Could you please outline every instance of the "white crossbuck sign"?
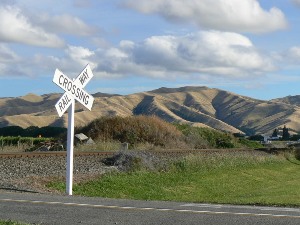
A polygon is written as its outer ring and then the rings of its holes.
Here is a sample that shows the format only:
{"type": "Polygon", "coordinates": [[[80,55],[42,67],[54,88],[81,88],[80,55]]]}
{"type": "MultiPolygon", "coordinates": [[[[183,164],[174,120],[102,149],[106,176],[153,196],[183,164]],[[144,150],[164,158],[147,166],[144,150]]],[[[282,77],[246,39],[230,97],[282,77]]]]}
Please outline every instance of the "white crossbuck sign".
{"type": "Polygon", "coordinates": [[[80,103],[88,109],[91,110],[94,100],[93,96],[89,94],[83,89],[93,76],[93,74],[89,65],[87,65],[74,81],[72,80],[65,75],[64,73],[57,69],[56,70],[53,78],[53,82],[66,91],[64,94],[55,105],[57,111],[60,117],[64,114],[64,113],[68,108],[68,123],[67,156],[66,181],[66,191],[68,195],[72,195],[73,175],[73,156],[74,134],[74,118],[75,100],[79,101],[80,103]]]}
{"type": "Polygon", "coordinates": [[[75,99],[88,109],[91,110],[93,104],[94,98],[93,96],[89,94],[83,89],[93,76],[92,70],[91,70],[89,63],[77,77],[74,81],[67,77],[64,73],[57,69],[56,70],[53,78],[53,82],[63,89],[66,92],[64,94],[59,100],[56,104],[55,107],[57,111],[59,116],[61,117],[69,107],[71,105],[73,97],[75,99]]]}

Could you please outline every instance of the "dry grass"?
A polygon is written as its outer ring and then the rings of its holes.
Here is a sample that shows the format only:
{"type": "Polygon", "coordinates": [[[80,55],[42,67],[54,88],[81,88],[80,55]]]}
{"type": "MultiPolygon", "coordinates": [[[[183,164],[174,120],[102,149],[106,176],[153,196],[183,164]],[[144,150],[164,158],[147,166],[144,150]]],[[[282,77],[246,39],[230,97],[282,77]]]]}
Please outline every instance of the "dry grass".
{"type": "Polygon", "coordinates": [[[137,116],[135,117],[103,117],[96,120],[92,122],[88,125],[78,130],[79,133],[84,133],[93,139],[101,142],[105,142],[113,140],[120,141],[118,142],[122,143],[126,142],[130,144],[130,148],[134,148],[137,145],[143,143],[150,143],[156,146],[168,147],[169,148],[179,147],[185,145],[184,138],[183,134],[174,126],[158,118],[153,116],[149,117],[145,116],[137,116]]]}
{"type": "Polygon", "coordinates": [[[74,150],[77,151],[117,151],[121,150],[122,146],[120,142],[111,140],[112,141],[96,141],[95,144],[79,144],[75,146],[74,150]]]}
{"type": "Polygon", "coordinates": [[[33,146],[29,144],[21,144],[19,145],[10,145],[0,146],[0,153],[11,152],[23,152],[27,149],[33,146]]]}

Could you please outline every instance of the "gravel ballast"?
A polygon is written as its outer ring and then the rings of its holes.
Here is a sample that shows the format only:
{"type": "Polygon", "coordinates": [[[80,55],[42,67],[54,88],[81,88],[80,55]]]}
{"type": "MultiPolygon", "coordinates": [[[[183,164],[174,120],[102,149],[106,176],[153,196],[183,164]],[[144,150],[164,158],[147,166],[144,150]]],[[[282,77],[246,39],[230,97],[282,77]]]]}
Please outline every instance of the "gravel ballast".
{"type": "MultiPolygon", "coordinates": [[[[66,157],[60,156],[51,156],[47,157],[25,158],[0,158],[0,190],[22,190],[35,191],[39,192],[44,190],[39,190],[35,183],[40,179],[52,177],[65,177],[66,173],[66,157]]],[[[80,177],[84,177],[94,175],[100,175],[104,173],[113,169],[112,167],[107,167],[101,162],[103,158],[102,157],[88,156],[78,156],[74,158],[74,170],[73,168],[74,179],[80,177]]]]}

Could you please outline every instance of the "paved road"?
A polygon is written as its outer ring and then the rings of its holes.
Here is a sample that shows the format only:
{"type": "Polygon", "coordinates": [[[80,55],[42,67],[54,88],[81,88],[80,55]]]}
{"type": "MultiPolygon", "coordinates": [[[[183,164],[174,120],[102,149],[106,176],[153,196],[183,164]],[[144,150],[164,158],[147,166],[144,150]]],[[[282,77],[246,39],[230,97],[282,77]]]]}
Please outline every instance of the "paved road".
{"type": "Polygon", "coordinates": [[[121,200],[97,198],[90,198],[74,196],[66,196],[35,194],[4,192],[0,192],[0,219],[9,219],[32,223],[52,225],[52,224],[63,225],[88,224],[123,225],[157,225],[161,224],[168,225],[191,225],[195,224],[216,225],[216,224],[229,225],[241,224],[245,225],[252,224],[266,224],[279,225],[300,224],[300,208],[259,207],[247,206],[219,205],[170,202],[146,201],[121,200]]]}

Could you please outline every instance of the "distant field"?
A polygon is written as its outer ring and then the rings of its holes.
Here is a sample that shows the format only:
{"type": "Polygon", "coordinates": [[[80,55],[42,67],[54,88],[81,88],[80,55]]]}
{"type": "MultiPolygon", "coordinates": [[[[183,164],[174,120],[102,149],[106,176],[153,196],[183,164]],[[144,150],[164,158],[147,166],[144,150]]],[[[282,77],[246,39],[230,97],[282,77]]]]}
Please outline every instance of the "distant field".
{"type": "MultiPolygon", "coordinates": [[[[74,185],[74,194],[78,195],[133,199],[178,201],[191,202],[219,203],[238,204],[272,205],[289,206],[300,206],[300,161],[296,160],[293,155],[285,156],[259,155],[254,156],[248,155],[212,154],[206,157],[200,156],[189,156],[183,159],[172,162],[165,171],[149,171],[141,169],[125,173],[118,173],[108,174],[88,182],[82,182],[74,185]]],[[[48,184],[48,187],[56,189],[64,192],[65,188],[65,182],[55,181],[48,184]]]]}

